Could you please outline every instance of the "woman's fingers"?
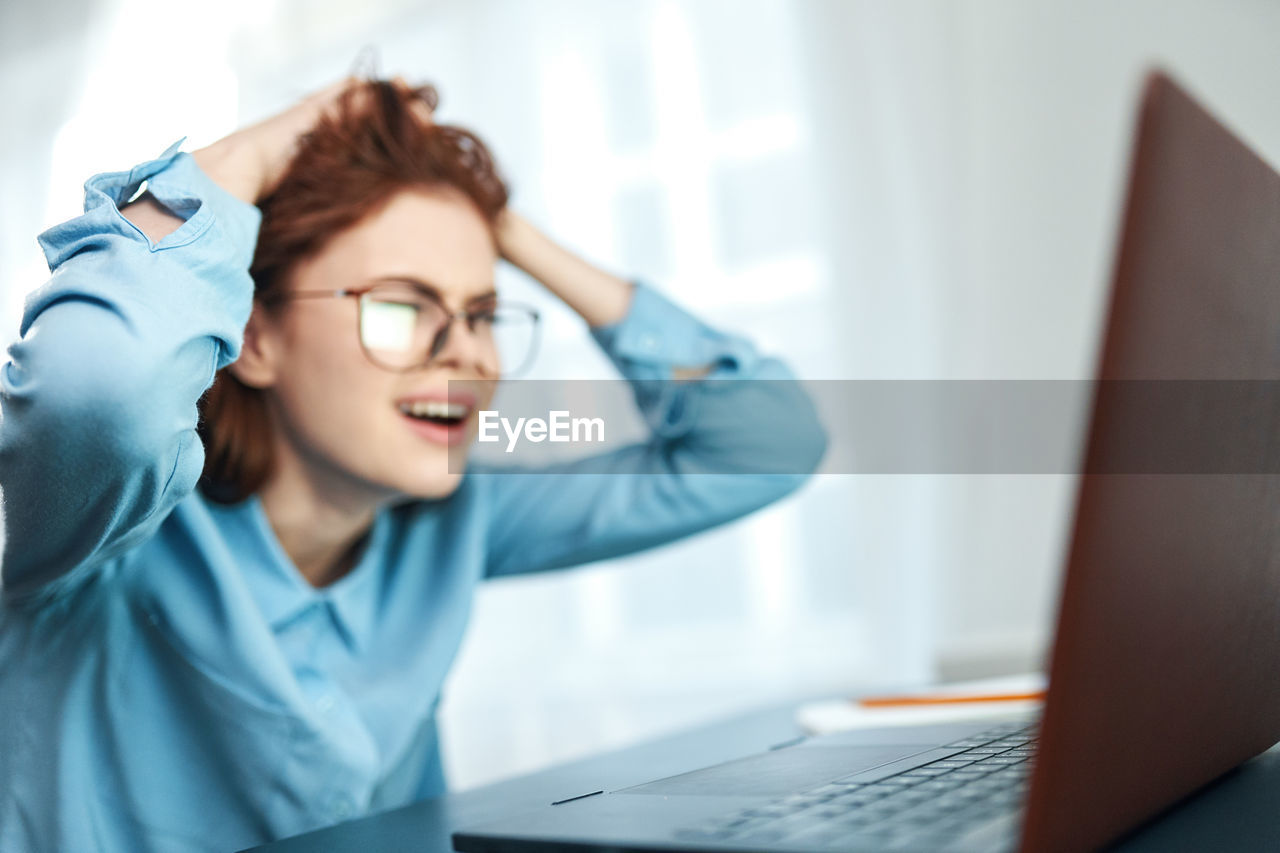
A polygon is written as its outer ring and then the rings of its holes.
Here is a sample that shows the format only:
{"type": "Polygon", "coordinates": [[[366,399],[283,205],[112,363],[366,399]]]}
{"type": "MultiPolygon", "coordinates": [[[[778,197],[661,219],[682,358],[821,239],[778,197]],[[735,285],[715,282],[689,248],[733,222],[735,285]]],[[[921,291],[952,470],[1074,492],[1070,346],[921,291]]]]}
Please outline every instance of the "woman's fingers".
{"type": "Polygon", "coordinates": [[[326,113],[337,108],[339,101],[351,89],[361,84],[357,78],[347,77],[306,96],[288,108],[253,125],[241,129],[197,154],[197,159],[204,167],[234,172],[235,193],[249,201],[256,201],[266,195],[279,183],[296,152],[300,138],[314,127],[326,113]]]}

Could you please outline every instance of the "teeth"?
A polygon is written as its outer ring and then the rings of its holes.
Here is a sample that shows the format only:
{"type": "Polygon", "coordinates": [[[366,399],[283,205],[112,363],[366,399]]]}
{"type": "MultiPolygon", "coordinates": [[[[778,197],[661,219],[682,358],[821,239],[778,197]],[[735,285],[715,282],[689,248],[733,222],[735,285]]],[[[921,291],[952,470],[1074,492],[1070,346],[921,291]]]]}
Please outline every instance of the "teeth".
{"type": "Polygon", "coordinates": [[[401,404],[400,409],[403,413],[418,417],[449,418],[461,419],[467,416],[469,407],[464,404],[437,400],[430,400],[426,401],[417,401],[401,404]]]}

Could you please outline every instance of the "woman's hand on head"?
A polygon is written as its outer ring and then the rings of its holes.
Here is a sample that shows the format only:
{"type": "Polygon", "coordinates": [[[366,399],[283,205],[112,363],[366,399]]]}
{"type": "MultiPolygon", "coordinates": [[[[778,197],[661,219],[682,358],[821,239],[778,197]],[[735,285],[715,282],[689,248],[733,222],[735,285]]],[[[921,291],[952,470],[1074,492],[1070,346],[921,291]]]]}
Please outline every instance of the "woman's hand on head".
{"type": "MultiPolygon", "coordinates": [[[[348,77],[306,97],[291,107],[258,123],[242,129],[193,154],[198,164],[217,182],[230,192],[243,200],[254,203],[271,192],[283,177],[297,150],[300,139],[330,110],[336,109],[341,98],[351,89],[357,111],[374,93],[369,81],[348,77]]],[[[425,124],[431,124],[438,97],[435,89],[428,85],[414,88],[400,76],[389,82],[403,93],[412,94],[411,108],[415,116],[425,124]]]]}
{"type": "Polygon", "coordinates": [[[253,125],[240,129],[209,146],[195,151],[192,155],[203,170],[217,183],[233,195],[249,203],[255,203],[277,185],[290,164],[302,136],[312,129],[328,110],[336,108],[339,100],[348,89],[362,84],[356,78],[348,77],[312,94],[285,110],[253,125]]]}
{"type": "MultiPolygon", "coordinates": [[[[379,83],[348,76],[312,94],[285,110],[253,125],[243,128],[192,154],[197,164],[215,182],[232,195],[253,205],[274,190],[280,183],[298,151],[301,140],[327,115],[336,114],[344,97],[350,98],[343,107],[358,112],[366,106],[373,107],[379,83]]],[[[121,209],[122,213],[156,242],[179,227],[184,220],[156,202],[148,193],[121,209]]],[[[431,85],[413,86],[400,76],[387,82],[406,98],[413,116],[424,125],[433,124],[439,94],[431,85]]]]}

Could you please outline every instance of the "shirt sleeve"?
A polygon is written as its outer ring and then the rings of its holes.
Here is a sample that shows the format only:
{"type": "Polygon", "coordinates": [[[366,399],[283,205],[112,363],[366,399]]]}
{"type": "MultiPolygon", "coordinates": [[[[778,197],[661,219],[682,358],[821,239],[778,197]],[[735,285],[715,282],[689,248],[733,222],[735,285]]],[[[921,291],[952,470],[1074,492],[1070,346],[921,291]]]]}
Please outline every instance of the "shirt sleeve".
{"type": "Polygon", "coordinates": [[[92,568],[149,537],[176,503],[193,489],[203,468],[203,450],[196,433],[198,400],[219,368],[236,359],[252,303],[253,285],[248,273],[260,222],[257,208],[235,198],[216,185],[176,143],[160,157],[123,172],[100,174],[86,182],[84,214],[43,232],[39,238],[52,278],[28,297],[17,341],[0,367],[0,484],[4,497],[6,533],[0,568],[3,594],[10,600],[64,589],[92,568]],[[184,221],[176,230],[155,244],[119,211],[145,184],[154,198],[184,221]]]}
{"type": "Polygon", "coordinates": [[[759,354],[749,340],[712,329],[644,284],[637,285],[628,314],[620,323],[591,331],[594,338],[628,382],[650,430],[649,440],[601,454],[532,471],[478,470],[478,481],[489,493],[488,577],[548,570],[610,558],[669,542],[745,515],[792,492],[815,470],[826,448],[826,436],[811,400],[782,361],[759,354]],[[703,380],[674,381],[674,368],[711,366],[703,380]]]}

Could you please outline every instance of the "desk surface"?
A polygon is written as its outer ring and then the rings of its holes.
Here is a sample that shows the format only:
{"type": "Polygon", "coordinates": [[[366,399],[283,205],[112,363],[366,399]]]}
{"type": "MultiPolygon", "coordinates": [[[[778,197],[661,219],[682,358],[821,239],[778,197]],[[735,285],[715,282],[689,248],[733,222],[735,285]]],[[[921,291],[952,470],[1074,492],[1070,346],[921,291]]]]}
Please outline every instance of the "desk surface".
{"type": "MultiPolygon", "coordinates": [[[[749,713],[680,734],[468,791],[437,798],[252,849],[252,853],[363,853],[399,851],[451,852],[450,834],[459,827],[476,825],[525,810],[539,809],[552,801],[601,789],[614,789],[714,764],[763,750],[802,734],[794,721],[795,702],[749,713]]],[[[1138,831],[1115,849],[1124,853],[1280,850],[1280,744],[1138,831]]]]}

